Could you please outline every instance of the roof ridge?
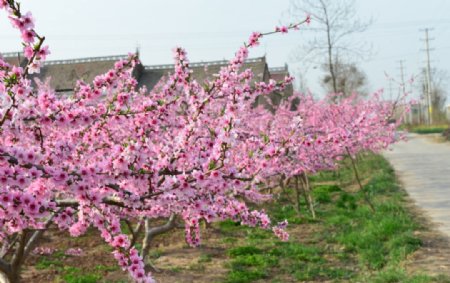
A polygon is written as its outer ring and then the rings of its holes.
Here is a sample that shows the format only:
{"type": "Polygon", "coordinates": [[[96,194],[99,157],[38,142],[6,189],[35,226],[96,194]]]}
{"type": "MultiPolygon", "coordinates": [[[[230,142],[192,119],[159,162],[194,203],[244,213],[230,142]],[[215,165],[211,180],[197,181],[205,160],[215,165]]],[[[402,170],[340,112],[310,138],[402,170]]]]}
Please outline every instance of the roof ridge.
{"type": "MultiPolygon", "coordinates": [[[[230,61],[228,60],[217,60],[213,61],[207,61],[195,62],[189,63],[189,66],[192,67],[206,66],[227,65],[230,61]]],[[[164,69],[173,68],[174,64],[162,64],[158,65],[148,65],[144,66],[146,70],[159,70],[164,69]]],[[[265,61],[265,57],[258,57],[254,58],[249,58],[244,61],[246,63],[250,63],[263,62],[265,61]]]]}
{"type": "Polygon", "coordinates": [[[97,61],[114,61],[128,58],[128,55],[111,55],[109,56],[104,56],[90,57],[71,59],[51,60],[46,61],[45,60],[44,65],[54,65],[76,63],[99,62],[97,61]]]}
{"type": "Polygon", "coordinates": [[[16,57],[19,55],[22,55],[23,54],[22,51],[17,51],[19,52],[0,52],[0,54],[3,58],[7,58],[16,57]]]}
{"type": "Polygon", "coordinates": [[[286,64],[285,66],[273,67],[269,67],[269,72],[283,72],[288,71],[288,68],[286,64]]]}

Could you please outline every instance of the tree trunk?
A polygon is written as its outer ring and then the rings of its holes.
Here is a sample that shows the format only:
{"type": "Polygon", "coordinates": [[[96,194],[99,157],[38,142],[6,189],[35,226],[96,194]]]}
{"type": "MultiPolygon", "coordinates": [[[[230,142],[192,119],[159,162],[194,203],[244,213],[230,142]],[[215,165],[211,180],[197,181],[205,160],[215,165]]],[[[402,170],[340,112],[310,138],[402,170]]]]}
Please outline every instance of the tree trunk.
{"type": "Polygon", "coordinates": [[[0,283],[19,283],[21,282],[20,273],[20,268],[19,270],[15,270],[9,269],[9,272],[6,272],[2,270],[0,272],[0,283]]]}
{"type": "Polygon", "coordinates": [[[363,193],[364,199],[369,206],[373,213],[374,211],[375,213],[375,208],[370,199],[366,191],[362,185],[361,178],[360,180],[359,174],[357,169],[356,164],[347,146],[346,149],[346,150],[351,161],[352,166],[355,176],[356,179],[359,186],[360,191],[363,193]]]}
{"type": "Polygon", "coordinates": [[[20,274],[20,270],[16,270],[8,274],[8,280],[10,280],[6,282],[10,283],[17,283],[21,282],[20,274]]]}
{"type": "Polygon", "coordinates": [[[6,274],[2,272],[0,272],[0,283],[10,283],[10,282],[6,274]]]}
{"type": "Polygon", "coordinates": [[[295,187],[296,209],[297,213],[300,217],[301,213],[300,198],[300,194],[301,194],[299,185],[298,176],[293,177],[295,178],[294,189],[295,187]]]}
{"type": "Polygon", "coordinates": [[[311,190],[308,178],[305,172],[301,176],[301,178],[303,185],[305,196],[306,201],[313,218],[314,220],[316,217],[313,199],[311,194],[311,190]]]}
{"type": "Polygon", "coordinates": [[[175,214],[172,214],[169,218],[167,222],[161,226],[151,227],[151,223],[149,218],[145,218],[145,236],[143,240],[142,249],[142,256],[144,260],[145,260],[148,255],[150,249],[150,245],[153,238],[158,235],[166,232],[174,228],[176,223],[176,218],[175,214]]]}
{"type": "Polygon", "coordinates": [[[9,275],[11,272],[11,265],[7,262],[4,259],[0,258],[0,283],[10,283],[9,275]]]}
{"type": "Polygon", "coordinates": [[[333,60],[333,43],[331,37],[331,27],[330,25],[328,12],[326,4],[322,1],[321,2],[322,7],[325,17],[325,21],[327,37],[328,62],[330,75],[332,80],[333,92],[336,93],[338,92],[337,85],[337,81],[333,60]]]}

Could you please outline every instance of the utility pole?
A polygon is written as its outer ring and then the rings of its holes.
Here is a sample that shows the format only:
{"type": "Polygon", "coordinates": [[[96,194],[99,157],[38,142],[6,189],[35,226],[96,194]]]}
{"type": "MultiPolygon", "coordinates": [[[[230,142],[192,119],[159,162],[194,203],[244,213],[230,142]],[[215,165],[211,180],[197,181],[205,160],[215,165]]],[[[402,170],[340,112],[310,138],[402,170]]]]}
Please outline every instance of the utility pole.
{"type": "MultiPolygon", "coordinates": [[[[404,95],[405,95],[406,90],[404,76],[404,71],[403,60],[399,60],[400,68],[399,66],[400,74],[400,83],[401,83],[399,91],[401,92],[398,96],[396,100],[397,100],[404,95]]],[[[412,111],[410,111],[408,116],[409,118],[410,119],[406,119],[406,117],[404,117],[404,121],[408,120],[408,123],[412,123],[413,118],[412,115],[412,111]]],[[[406,113],[405,114],[406,116],[406,113]]]]}
{"type": "Polygon", "coordinates": [[[406,90],[405,89],[404,72],[403,60],[401,60],[399,61],[400,67],[400,78],[402,94],[404,94],[406,90]]]}
{"type": "Polygon", "coordinates": [[[390,78],[389,83],[389,98],[390,102],[393,102],[392,87],[392,81],[390,78]]]}
{"type": "Polygon", "coordinates": [[[429,33],[430,29],[426,28],[424,29],[425,33],[425,37],[424,41],[425,41],[426,48],[425,50],[427,59],[426,68],[426,89],[428,105],[428,123],[431,125],[433,122],[432,113],[433,115],[433,108],[432,101],[433,103],[432,94],[431,75],[430,58],[430,54],[429,41],[433,39],[429,39],[429,33]]]}

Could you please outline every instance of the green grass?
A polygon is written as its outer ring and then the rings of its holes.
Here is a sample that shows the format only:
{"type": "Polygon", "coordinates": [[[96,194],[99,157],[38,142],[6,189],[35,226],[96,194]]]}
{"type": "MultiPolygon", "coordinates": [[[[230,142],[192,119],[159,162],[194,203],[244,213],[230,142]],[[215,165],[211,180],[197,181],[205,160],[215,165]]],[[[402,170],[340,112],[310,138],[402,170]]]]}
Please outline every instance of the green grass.
{"type": "Polygon", "coordinates": [[[35,266],[36,269],[41,270],[46,269],[59,267],[63,266],[63,264],[60,260],[56,260],[50,259],[47,257],[40,257],[38,261],[35,266]]]}
{"type": "Polygon", "coordinates": [[[120,267],[116,265],[112,266],[107,266],[103,265],[99,264],[101,265],[96,265],[94,268],[95,271],[102,272],[108,272],[115,271],[120,269],[120,267]]]}
{"type": "Polygon", "coordinates": [[[158,249],[153,249],[155,250],[150,251],[149,255],[148,255],[150,259],[155,259],[153,260],[160,258],[163,254],[163,252],[162,251],[158,249]]]}
{"type": "MultiPolygon", "coordinates": [[[[36,265],[35,264],[36,269],[40,270],[49,269],[56,270],[61,273],[60,277],[64,282],[69,283],[94,283],[99,282],[102,277],[102,273],[114,271],[119,270],[119,266],[112,266],[98,265],[94,267],[95,272],[88,272],[84,271],[77,267],[69,266],[65,266],[62,261],[57,259],[53,260],[46,257],[40,257],[36,265]]],[[[61,258],[61,255],[56,257],[61,258]]]]}
{"type": "Polygon", "coordinates": [[[274,266],[277,266],[279,262],[277,257],[273,255],[263,253],[263,250],[260,249],[253,246],[243,246],[228,250],[228,254],[232,259],[228,265],[231,271],[228,275],[226,282],[240,283],[251,282],[258,279],[267,278],[269,269],[274,266]]]}
{"type": "Polygon", "coordinates": [[[99,274],[95,273],[87,273],[76,267],[69,267],[65,266],[63,270],[64,270],[64,274],[62,277],[66,283],[94,283],[99,282],[99,280],[103,277],[99,274]]]}
{"type": "Polygon", "coordinates": [[[198,260],[198,263],[204,263],[211,262],[212,260],[212,255],[208,254],[204,254],[203,256],[202,254],[198,260]]]}
{"type": "Polygon", "coordinates": [[[391,268],[380,272],[374,276],[366,277],[367,282],[376,283],[428,283],[432,282],[441,283],[450,283],[450,278],[444,275],[434,277],[426,275],[420,275],[422,274],[416,275],[408,276],[404,270],[397,268],[391,268]]]}
{"type": "Polygon", "coordinates": [[[401,267],[407,257],[421,246],[421,241],[413,232],[421,228],[405,207],[405,192],[398,186],[393,169],[385,159],[377,155],[366,155],[359,158],[358,169],[363,178],[369,180],[365,184],[364,188],[374,204],[376,211],[372,212],[365,202],[361,192],[348,192],[343,185],[354,183],[353,172],[346,162],[338,172],[327,171],[310,176],[318,219],[312,220],[302,199],[302,210],[300,215],[294,208],[294,191],[289,189],[282,193],[277,201],[265,207],[274,222],[288,219],[290,230],[312,229],[312,233],[293,238],[288,242],[280,242],[268,231],[262,231],[256,228],[250,228],[228,221],[218,224],[218,229],[229,239],[240,239],[224,243],[229,245],[227,253],[229,261],[226,265],[228,272],[225,282],[229,283],[266,282],[326,281],[335,282],[408,282],[414,283],[437,282],[450,282],[447,276],[435,277],[423,275],[409,275],[401,267]]]}
{"type": "Polygon", "coordinates": [[[102,278],[100,275],[96,274],[84,274],[82,275],[78,274],[74,275],[70,274],[66,274],[68,275],[63,276],[65,282],[68,283],[97,283],[102,278]]]}
{"type": "MultiPolygon", "coordinates": [[[[366,154],[357,157],[357,168],[364,182],[364,192],[369,196],[375,207],[375,213],[370,209],[364,200],[364,194],[358,191],[349,160],[343,160],[339,170],[319,172],[309,177],[312,187],[312,192],[317,218],[312,219],[304,199],[300,199],[300,212],[296,211],[295,194],[293,188],[288,188],[273,201],[254,208],[266,210],[274,223],[288,219],[291,238],[288,242],[280,242],[271,231],[248,227],[229,221],[215,223],[213,227],[222,235],[220,246],[224,248],[227,259],[223,264],[227,270],[223,282],[228,283],[274,282],[354,282],[383,283],[387,282],[426,283],[435,282],[450,283],[450,277],[407,273],[403,267],[406,259],[422,245],[421,239],[417,237],[415,231],[423,229],[406,207],[405,193],[397,183],[394,170],[385,159],[377,155],[366,154]]],[[[63,261],[66,257],[62,251],[50,257],[41,256],[35,266],[39,270],[48,269],[58,271],[58,282],[79,283],[101,282],[106,273],[118,270],[115,266],[98,265],[89,271],[84,271],[76,267],[64,266],[63,261]]],[[[216,260],[211,252],[207,251],[187,266],[173,266],[167,270],[182,278],[185,272],[205,273],[209,264],[216,260]]],[[[155,249],[150,254],[150,259],[155,260],[163,255],[163,250],[155,249]]]]}
{"type": "Polygon", "coordinates": [[[423,134],[442,133],[447,129],[450,127],[447,125],[433,125],[429,126],[425,125],[420,125],[422,126],[416,126],[409,128],[409,131],[414,133],[423,134]]]}

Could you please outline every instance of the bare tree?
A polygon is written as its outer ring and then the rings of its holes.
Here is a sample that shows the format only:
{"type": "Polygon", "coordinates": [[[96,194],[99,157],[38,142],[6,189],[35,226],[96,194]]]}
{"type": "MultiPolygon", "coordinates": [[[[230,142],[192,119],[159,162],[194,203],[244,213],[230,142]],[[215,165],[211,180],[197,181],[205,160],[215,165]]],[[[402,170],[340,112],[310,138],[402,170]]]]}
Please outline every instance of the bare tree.
{"type": "MultiPolygon", "coordinates": [[[[448,74],[443,70],[433,69],[431,73],[431,101],[433,112],[433,121],[444,122],[446,118],[445,107],[447,100],[447,96],[448,94],[447,89],[447,85],[449,78],[448,74]]],[[[421,97],[427,97],[427,86],[425,77],[423,77],[421,81],[420,90],[422,94],[421,97]]],[[[425,76],[425,70],[421,73],[425,76]]]]}
{"type": "Polygon", "coordinates": [[[311,15],[313,23],[311,29],[315,32],[313,39],[307,42],[306,46],[302,46],[299,56],[301,61],[307,61],[322,65],[325,64],[330,80],[331,90],[336,93],[339,93],[337,70],[339,66],[334,63],[338,62],[353,61],[349,58],[363,58],[371,52],[363,41],[355,42],[351,35],[365,31],[373,20],[362,21],[357,18],[354,0],[291,0],[289,14],[295,18],[302,18],[306,14],[311,15]]]}
{"type": "MultiPolygon", "coordinates": [[[[365,73],[353,63],[344,64],[338,61],[334,61],[335,72],[335,80],[333,80],[333,77],[328,73],[325,74],[322,80],[322,84],[324,88],[328,91],[337,93],[341,93],[343,97],[347,97],[356,92],[359,96],[367,96],[367,77],[365,73]]],[[[323,67],[326,72],[328,69],[328,65],[324,64],[323,67]]]]}

